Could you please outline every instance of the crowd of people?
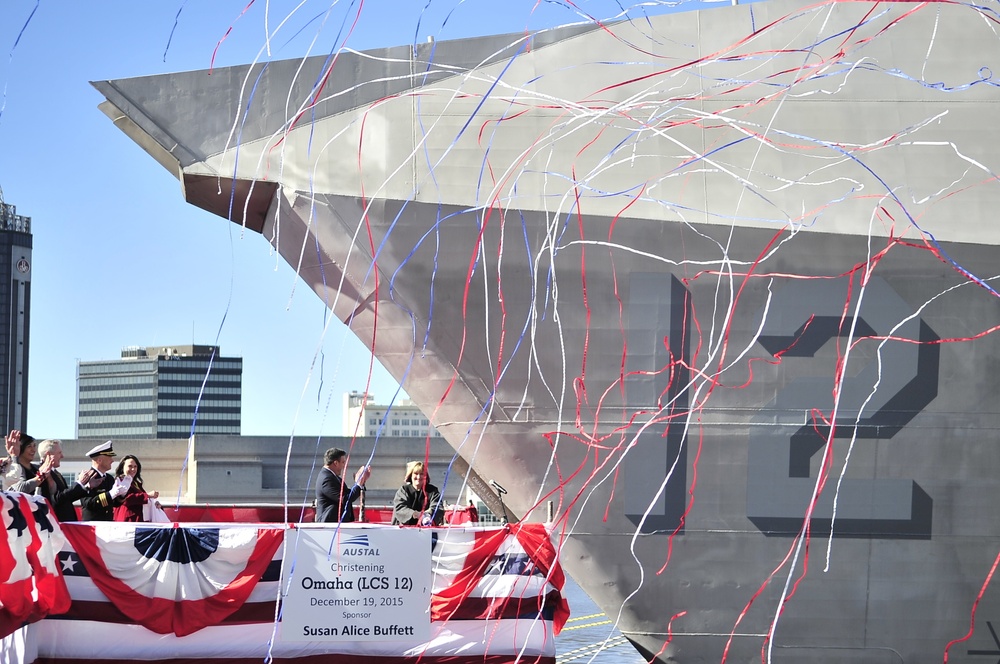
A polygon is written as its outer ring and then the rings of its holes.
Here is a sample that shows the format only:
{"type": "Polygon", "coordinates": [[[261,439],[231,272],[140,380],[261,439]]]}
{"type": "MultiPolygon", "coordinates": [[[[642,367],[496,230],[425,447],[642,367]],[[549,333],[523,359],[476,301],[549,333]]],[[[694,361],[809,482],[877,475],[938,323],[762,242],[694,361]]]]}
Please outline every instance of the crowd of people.
{"type": "MultiPolygon", "coordinates": [[[[136,522],[156,520],[156,513],[162,514],[156,491],[148,492],[143,483],[141,461],[131,453],[121,458],[112,472],[117,455],[110,440],[99,444],[86,453],[92,465],[70,481],[58,471],[63,455],[59,439],[38,440],[24,432],[13,430],[5,438],[6,456],[0,459],[0,475],[3,490],[41,495],[48,500],[57,519],[61,521],[78,521],[75,503],[79,501],[82,520],[136,522]]],[[[331,448],[324,453],[324,464],[316,483],[315,521],[324,523],[355,522],[354,504],[364,497],[365,485],[371,474],[371,467],[363,465],[355,472],[352,485],[344,480],[349,455],[342,448],[331,448]]],[[[440,490],[428,481],[428,470],[422,461],[411,461],[406,464],[403,482],[393,499],[392,524],[408,526],[440,526],[444,523],[445,509],[440,490]]],[[[470,500],[468,511],[473,521],[478,521],[478,515],[470,500]]]]}
{"type": "Polygon", "coordinates": [[[111,473],[116,455],[112,441],[100,443],[87,452],[91,467],[83,471],[71,482],[58,471],[63,457],[60,440],[51,439],[38,441],[33,437],[18,430],[12,430],[5,439],[6,456],[0,460],[0,476],[3,490],[43,495],[48,501],[58,521],[78,521],[75,502],[79,501],[83,521],[151,521],[156,510],[160,510],[157,492],[146,492],[141,475],[141,464],[135,455],[125,455],[111,473]],[[34,462],[37,455],[41,458],[41,463],[34,462]]]}

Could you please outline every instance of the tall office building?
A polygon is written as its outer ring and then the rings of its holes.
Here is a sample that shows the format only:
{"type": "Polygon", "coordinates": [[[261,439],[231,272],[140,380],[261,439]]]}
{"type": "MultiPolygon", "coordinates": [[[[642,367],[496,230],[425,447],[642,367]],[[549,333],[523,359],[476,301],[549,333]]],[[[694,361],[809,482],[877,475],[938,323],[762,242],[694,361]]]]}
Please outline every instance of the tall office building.
{"type": "Polygon", "coordinates": [[[26,428],[28,400],[28,372],[32,235],[30,227],[30,218],[16,214],[15,206],[4,203],[0,191],[0,274],[6,274],[10,277],[0,285],[0,388],[0,406],[5,424],[3,431],[26,428]]]}
{"type": "Polygon", "coordinates": [[[220,348],[215,346],[182,345],[150,347],[131,346],[122,349],[120,360],[80,361],[77,367],[77,438],[187,438],[192,432],[193,421],[195,434],[240,434],[241,412],[242,357],[221,357],[220,348]]]}

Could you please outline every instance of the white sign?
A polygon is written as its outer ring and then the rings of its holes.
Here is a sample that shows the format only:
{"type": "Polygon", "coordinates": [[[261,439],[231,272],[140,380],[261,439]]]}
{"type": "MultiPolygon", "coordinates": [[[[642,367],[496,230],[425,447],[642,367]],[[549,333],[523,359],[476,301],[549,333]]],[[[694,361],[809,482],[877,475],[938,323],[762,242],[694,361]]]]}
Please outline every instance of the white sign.
{"type": "Polygon", "coordinates": [[[300,528],[290,535],[282,565],[283,595],[280,638],[287,641],[379,641],[426,640],[431,632],[429,611],[432,580],[431,559],[431,531],[419,529],[380,528],[300,528]]]}

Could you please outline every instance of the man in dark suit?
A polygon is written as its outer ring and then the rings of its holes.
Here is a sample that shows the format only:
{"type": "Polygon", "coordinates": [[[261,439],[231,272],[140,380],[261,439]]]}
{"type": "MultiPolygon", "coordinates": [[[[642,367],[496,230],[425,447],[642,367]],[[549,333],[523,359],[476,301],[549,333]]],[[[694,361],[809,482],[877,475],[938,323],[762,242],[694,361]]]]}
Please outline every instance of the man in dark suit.
{"type": "Polygon", "coordinates": [[[363,466],[356,472],[354,486],[349,489],[344,483],[342,477],[347,465],[347,452],[338,448],[331,448],[324,453],[324,466],[317,479],[315,521],[330,523],[354,521],[353,502],[357,500],[371,472],[367,466],[363,466]]]}
{"type": "MultiPolygon", "coordinates": [[[[86,472],[81,474],[79,479],[69,484],[63,476],[57,469],[60,465],[63,454],[60,440],[47,439],[38,444],[38,451],[41,458],[47,462],[51,470],[39,486],[37,492],[48,500],[56,517],[60,522],[77,521],[78,517],[73,502],[86,496],[90,487],[83,478],[86,472]]],[[[98,478],[92,474],[86,476],[96,486],[98,478]]]]}
{"type": "Polygon", "coordinates": [[[116,455],[111,440],[93,447],[87,454],[92,463],[92,467],[81,478],[85,483],[96,474],[100,479],[80,500],[82,508],[82,517],[84,521],[113,521],[114,511],[114,499],[126,492],[131,481],[130,476],[127,483],[117,482],[114,476],[109,472],[113,463],[113,459],[116,455]]]}

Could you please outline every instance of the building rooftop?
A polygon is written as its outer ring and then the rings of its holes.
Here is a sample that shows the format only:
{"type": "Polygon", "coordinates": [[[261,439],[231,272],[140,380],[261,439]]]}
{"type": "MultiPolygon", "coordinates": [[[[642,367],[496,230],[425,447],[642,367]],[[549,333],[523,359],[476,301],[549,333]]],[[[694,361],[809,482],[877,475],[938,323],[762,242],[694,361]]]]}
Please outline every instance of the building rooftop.
{"type": "Polygon", "coordinates": [[[30,217],[16,214],[16,206],[0,202],[0,230],[16,231],[27,233],[31,232],[30,226],[31,222],[30,217]]]}
{"type": "Polygon", "coordinates": [[[137,346],[127,346],[122,348],[121,355],[123,359],[155,357],[171,357],[175,356],[184,357],[210,356],[214,354],[217,357],[221,356],[221,348],[217,346],[201,345],[189,345],[137,346]]]}

